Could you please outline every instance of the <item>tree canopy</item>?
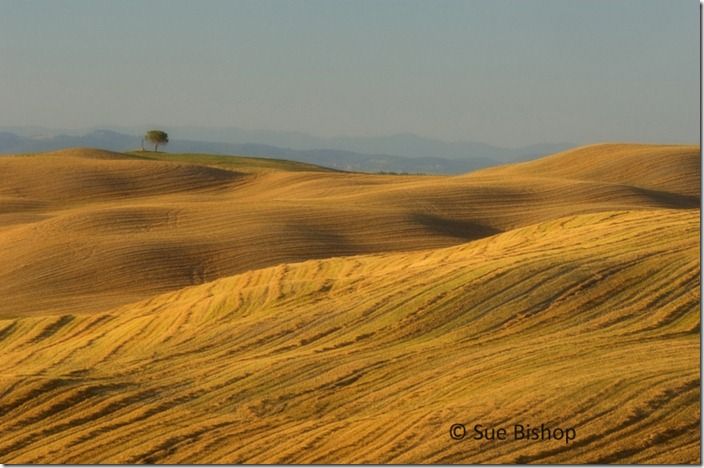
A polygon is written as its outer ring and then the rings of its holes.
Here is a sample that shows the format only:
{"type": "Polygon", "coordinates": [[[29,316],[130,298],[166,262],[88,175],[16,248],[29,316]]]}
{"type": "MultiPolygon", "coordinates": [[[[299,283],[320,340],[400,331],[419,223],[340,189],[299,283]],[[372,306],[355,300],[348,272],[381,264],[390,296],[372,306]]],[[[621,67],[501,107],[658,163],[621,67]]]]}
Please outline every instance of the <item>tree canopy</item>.
{"type": "Polygon", "coordinates": [[[163,131],[159,130],[150,130],[145,134],[144,139],[155,145],[154,146],[154,151],[158,151],[159,145],[166,145],[169,141],[167,133],[163,131]]]}

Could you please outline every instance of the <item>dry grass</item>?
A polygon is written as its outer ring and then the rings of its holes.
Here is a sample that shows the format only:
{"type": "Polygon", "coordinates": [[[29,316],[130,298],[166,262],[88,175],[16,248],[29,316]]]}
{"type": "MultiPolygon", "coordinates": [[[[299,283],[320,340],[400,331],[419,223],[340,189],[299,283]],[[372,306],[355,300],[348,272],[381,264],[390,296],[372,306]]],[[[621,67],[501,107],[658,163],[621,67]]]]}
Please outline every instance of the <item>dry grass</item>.
{"type": "MultiPolygon", "coordinates": [[[[356,174],[224,171],[178,163],[64,155],[0,159],[1,174],[0,196],[16,199],[0,232],[0,261],[4,320],[0,320],[0,460],[11,463],[48,462],[196,463],[373,462],[410,463],[589,462],[700,463],[699,363],[699,194],[691,189],[700,171],[678,172],[682,161],[699,160],[694,148],[680,148],[667,157],[656,156],[661,172],[644,170],[639,181],[626,169],[619,176],[613,167],[599,175],[597,163],[557,176],[530,163],[457,177],[388,177],[356,174]],[[547,424],[577,427],[577,440],[568,447],[557,441],[485,443],[449,439],[450,424],[547,424]],[[133,181],[129,193],[110,191],[90,184],[101,163],[115,179],[133,181]],[[20,190],[23,171],[32,169],[47,183],[20,190]],[[81,171],[60,171],[62,162],[81,171]]],[[[615,157],[631,161],[628,151],[618,150],[615,157]]],[[[657,146],[637,157],[662,154],[657,146]]]]}
{"type": "Polygon", "coordinates": [[[647,189],[680,194],[699,198],[701,178],[700,171],[699,146],[627,144],[596,144],[577,148],[533,161],[495,168],[490,168],[470,176],[494,174],[511,175],[529,175],[552,177],[574,180],[586,180],[628,185],[647,189]]]}
{"type": "MultiPolygon", "coordinates": [[[[700,199],[692,187],[698,186],[698,153],[694,147],[651,147],[651,153],[644,154],[641,147],[633,147],[634,156],[619,145],[610,160],[611,147],[601,147],[596,167],[606,161],[621,161],[626,175],[635,168],[650,167],[661,179],[639,185],[615,183],[585,170],[578,180],[527,170],[540,162],[455,177],[388,176],[322,172],[291,172],[289,162],[262,172],[260,164],[248,172],[243,165],[236,171],[184,162],[142,160],[132,156],[94,150],[69,150],[45,155],[0,158],[0,317],[32,314],[97,312],[164,292],[271,265],[326,257],[446,247],[566,215],[614,210],[697,207],[700,199]],[[671,172],[666,191],[660,189],[671,172]],[[636,165],[635,156],[648,162],[636,165]]],[[[553,167],[564,157],[566,166],[574,167],[571,152],[546,159],[553,167]]],[[[606,173],[613,174],[614,162],[606,173]]]]}

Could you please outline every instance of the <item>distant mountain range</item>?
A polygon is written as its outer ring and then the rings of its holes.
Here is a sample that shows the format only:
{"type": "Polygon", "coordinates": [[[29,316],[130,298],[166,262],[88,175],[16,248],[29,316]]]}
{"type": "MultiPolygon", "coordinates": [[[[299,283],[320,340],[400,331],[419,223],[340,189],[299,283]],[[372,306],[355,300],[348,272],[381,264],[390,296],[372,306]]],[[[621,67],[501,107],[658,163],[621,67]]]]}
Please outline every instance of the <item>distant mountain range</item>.
{"type": "MultiPolygon", "coordinates": [[[[181,153],[198,153],[231,154],[270,157],[300,161],[348,171],[428,173],[460,173],[494,165],[530,159],[570,148],[572,144],[540,144],[515,149],[501,148],[474,142],[447,142],[406,134],[377,137],[349,137],[321,138],[301,133],[245,130],[234,128],[212,128],[179,127],[166,129],[172,138],[165,151],[181,153]]],[[[116,129],[93,129],[78,131],[55,130],[35,127],[0,128],[0,153],[8,154],[48,151],[68,147],[94,147],[118,151],[134,150],[140,148],[142,129],[123,127],[116,129]]]]}

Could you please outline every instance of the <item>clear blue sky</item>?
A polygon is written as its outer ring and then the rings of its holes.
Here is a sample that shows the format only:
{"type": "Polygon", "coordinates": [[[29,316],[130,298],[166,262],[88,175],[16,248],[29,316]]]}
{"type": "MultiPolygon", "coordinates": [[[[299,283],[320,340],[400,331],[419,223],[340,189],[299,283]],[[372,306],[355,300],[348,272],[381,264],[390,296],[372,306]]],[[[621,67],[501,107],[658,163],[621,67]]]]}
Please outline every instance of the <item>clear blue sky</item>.
{"type": "Polygon", "coordinates": [[[168,125],[218,126],[299,131],[320,135],[377,135],[407,132],[448,140],[475,140],[507,147],[542,142],[646,141],[659,142],[697,142],[699,131],[699,3],[695,0],[409,0],[143,1],[57,0],[47,1],[1,0],[0,15],[0,126],[36,125],[65,128],[152,123],[168,125]]]}

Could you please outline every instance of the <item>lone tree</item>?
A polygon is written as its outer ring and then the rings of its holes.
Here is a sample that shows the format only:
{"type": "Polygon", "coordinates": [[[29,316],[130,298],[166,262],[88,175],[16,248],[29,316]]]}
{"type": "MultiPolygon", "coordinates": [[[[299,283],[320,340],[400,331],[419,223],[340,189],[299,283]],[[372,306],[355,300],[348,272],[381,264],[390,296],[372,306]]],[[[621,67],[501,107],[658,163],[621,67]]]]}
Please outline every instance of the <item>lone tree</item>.
{"type": "Polygon", "coordinates": [[[150,130],[145,134],[144,139],[155,145],[154,146],[154,152],[158,151],[158,146],[162,144],[165,145],[168,143],[168,135],[166,132],[159,130],[150,130]]]}

